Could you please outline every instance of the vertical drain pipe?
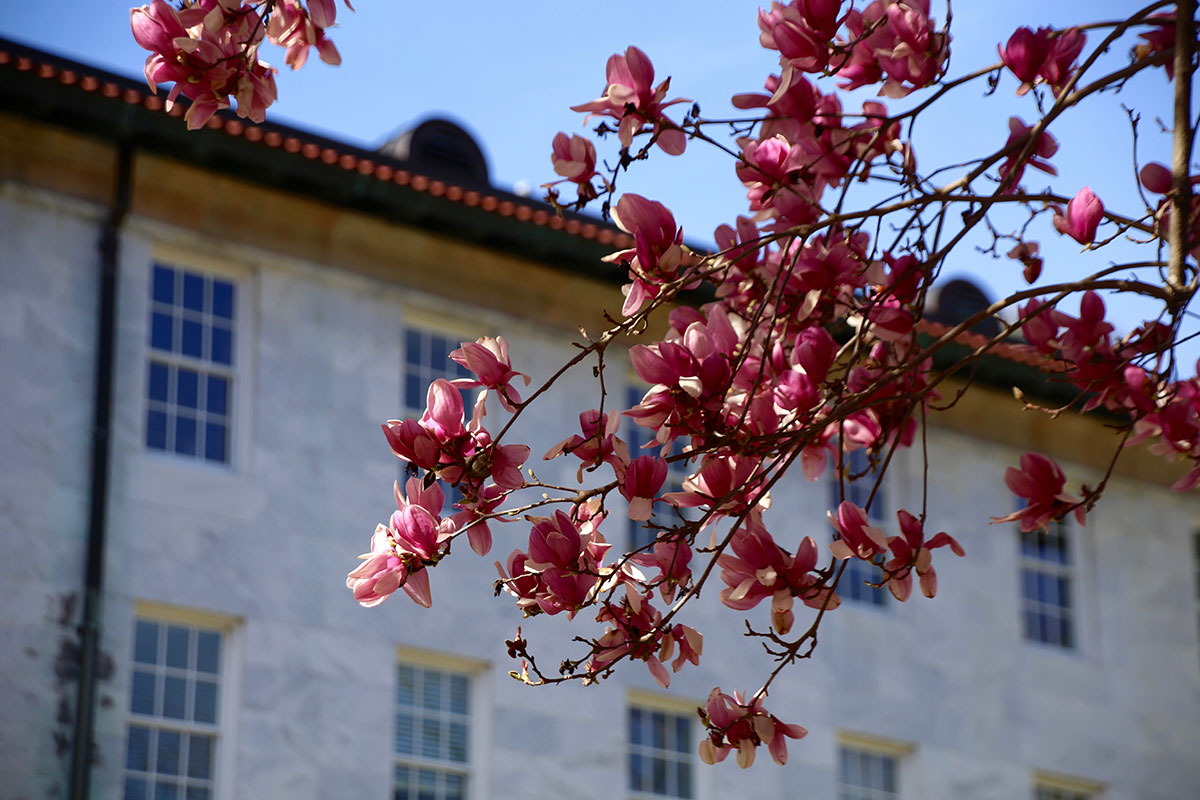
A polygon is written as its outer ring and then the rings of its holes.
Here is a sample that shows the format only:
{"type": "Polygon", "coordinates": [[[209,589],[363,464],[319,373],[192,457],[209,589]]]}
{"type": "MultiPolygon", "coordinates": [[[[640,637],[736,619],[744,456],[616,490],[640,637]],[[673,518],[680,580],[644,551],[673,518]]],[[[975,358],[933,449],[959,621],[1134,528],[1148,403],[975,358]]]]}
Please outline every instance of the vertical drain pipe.
{"type": "Polygon", "coordinates": [[[99,655],[104,583],[104,567],[110,454],[117,288],[117,266],[119,250],[119,230],[129,209],[132,178],[133,147],[126,138],[118,144],[113,200],[101,230],[98,245],[100,276],[98,291],[97,345],[95,363],[95,388],[91,448],[89,518],[80,642],[79,680],[76,707],[69,796],[74,800],[86,800],[90,794],[91,763],[94,744],[96,670],[99,655]]]}

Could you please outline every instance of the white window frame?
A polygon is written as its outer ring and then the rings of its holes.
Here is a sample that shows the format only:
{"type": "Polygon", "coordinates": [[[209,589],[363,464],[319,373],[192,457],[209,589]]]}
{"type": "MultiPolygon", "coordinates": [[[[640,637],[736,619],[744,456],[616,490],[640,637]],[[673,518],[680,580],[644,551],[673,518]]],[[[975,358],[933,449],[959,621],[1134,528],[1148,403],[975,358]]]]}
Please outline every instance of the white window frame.
{"type": "Polygon", "coordinates": [[[152,250],[142,274],[140,298],[142,305],[140,340],[141,363],[137,388],[138,406],[138,449],[157,467],[168,464],[219,474],[238,473],[249,469],[253,438],[253,379],[255,368],[257,286],[252,268],[247,264],[203,255],[187,249],[157,245],[152,250]],[[150,365],[152,361],[202,372],[212,372],[228,379],[231,383],[228,404],[227,457],[225,461],[211,461],[199,455],[188,455],[150,447],[147,443],[149,399],[150,365]],[[232,365],[227,366],[157,349],[151,346],[153,301],[153,273],[156,266],[200,274],[232,283],[235,291],[234,305],[232,365]]]}
{"type": "Polygon", "coordinates": [[[836,783],[838,800],[898,800],[903,797],[904,785],[903,777],[905,762],[914,751],[913,744],[874,735],[850,732],[841,732],[837,737],[836,766],[836,783]],[[850,785],[843,782],[843,759],[850,753],[890,760],[893,766],[894,789],[888,790],[875,787],[867,787],[850,785]]]}
{"type": "MultiPolygon", "coordinates": [[[[395,794],[395,769],[402,766],[464,776],[464,797],[468,800],[481,800],[486,797],[490,769],[484,754],[490,751],[490,704],[484,684],[487,662],[408,647],[398,647],[396,651],[394,674],[398,683],[400,667],[408,667],[464,677],[467,681],[466,762],[460,762],[399,753],[395,749],[395,723],[400,707],[394,693],[392,703],[391,765],[389,771],[389,798],[395,794]]],[[[419,742],[419,737],[414,737],[414,742],[419,742]]]]}
{"type": "MultiPolygon", "coordinates": [[[[129,643],[127,685],[131,689],[125,703],[124,737],[120,765],[120,785],[123,794],[126,776],[130,727],[134,725],[155,729],[215,736],[215,750],[212,767],[214,775],[211,785],[212,800],[224,800],[235,796],[235,765],[237,749],[237,713],[240,706],[241,620],[212,612],[141,600],[134,602],[129,643]],[[132,679],[138,662],[134,662],[134,649],[136,645],[136,626],[139,621],[148,621],[218,632],[221,636],[218,679],[218,699],[215,724],[208,724],[141,714],[132,712],[132,679]]],[[[164,669],[163,664],[155,664],[155,672],[161,674],[164,669]]]]}
{"type": "MultiPolygon", "coordinates": [[[[646,691],[634,690],[627,694],[626,712],[622,721],[624,726],[624,793],[631,800],[677,800],[683,798],[690,800],[708,800],[706,773],[698,758],[698,749],[703,731],[695,710],[704,704],[698,701],[646,691]],[[690,740],[686,751],[664,751],[671,762],[688,764],[691,780],[691,795],[665,794],[634,790],[631,785],[632,777],[630,758],[635,752],[635,747],[630,737],[630,723],[633,710],[651,713],[660,713],[688,720],[690,740]]],[[[640,746],[641,755],[655,757],[653,746],[640,746]]]]}
{"type": "Polygon", "coordinates": [[[1083,544],[1078,525],[1072,523],[1073,517],[1068,517],[1061,521],[1048,524],[1051,535],[1062,538],[1066,554],[1066,563],[1028,555],[1024,551],[1025,536],[1046,535],[1040,531],[1026,533],[1017,528],[1020,626],[1023,640],[1035,645],[1066,653],[1080,652],[1083,627],[1080,613],[1082,592],[1080,564],[1083,544]],[[1027,597],[1026,584],[1030,575],[1064,582],[1065,602],[1052,603],[1027,597]],[[1042,618],[1054,618],[1068,623],[1068,641],[1064,643],[1061,626],[1052,640],[1032,636],[1026,616],[1032,613],[1042,618]]]}

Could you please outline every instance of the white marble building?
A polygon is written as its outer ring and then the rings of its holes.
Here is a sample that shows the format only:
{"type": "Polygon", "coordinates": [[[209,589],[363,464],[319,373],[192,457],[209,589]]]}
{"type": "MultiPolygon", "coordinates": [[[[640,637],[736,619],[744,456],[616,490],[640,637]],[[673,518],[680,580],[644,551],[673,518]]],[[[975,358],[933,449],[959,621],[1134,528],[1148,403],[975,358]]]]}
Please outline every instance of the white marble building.
{"type": "MultiPolygon", "coordinates": [[[[462,549],[433,573],[434,609],[422,610],[400,594],[374,610],[354,604],[343,579],[389,509],[397,468],[378,423],[403,412],[410,375],[424,382],[444,366],[432,353],[458,340],[503,332],[517,368],[541,378],[570,355],[569,334],[595,307],[619,305],[616,284],[586,266],[613,245],[612,230],[551,222],[537,207],[453,173],[477,165],[468,147],[440,178],[343,145],[282,128],[225,123],[193,136],[128,81],[0,41],[0,412],[0,773],[0,797],[22,799],[69,797],[88,543],[93,540],[91,455],[100,308],[100,232],[120,200],[121,142],[129,155],[127,211],[120,217],[102,580],[93,600],[99,624],[92,765],[77,795],[98,798],[578,798],[719,798],[754,795],[855,800],[1166,799],[1200,797],[1200,504],[1166,489],[1172,479],[1153,460],[1133,454],[1087,525],[1035,543],[986,520],[1011,509],[1001,476],[1023,450],[1037,447],[1064,459],[1074,482],[1096,479],[1109,442],[1099,424],[1077,420],[1054,430],[1009,408],[1002,390],[983,389],[931,431],[930,518],[963,542],[966,559],[938,558],[939,597],[900,604],[866,590],[849,597],[823,628],[817,653],[771,693],[771,709],[809,729],[785,766],[700,765],[695,707],[712,687],[754,689],[770,662],[743,639],[741,617],[706,596],[690,622],[707,635],[702,665],[679,672],[668,695],[636,664],[599,686],[527,689],[511,679],[503,641],[522,620],[507,599],[493,597],[494,561],[524,542],[519,525],[502,530],[488,559],[462,549]]],[[[780,540],[828,536],[829,486],[794,480],[775,500],[780,540]]],[[[520,433],[538,454],[574,430],[576,412],[593,404],[589,382],[573,381],[520,433]]],[[[533,619],[523,629],[548,664],[570,654],[564,621],[533,619]]],[[[887,506],[919,502],[917,462],[902,459],[887,479],[887,506]]],[[[543,477],[572,481],[573,463],[535,465],[543,477]]],[[[612,519],[607,536],[620,545],[631,531],[612,519]]]]}

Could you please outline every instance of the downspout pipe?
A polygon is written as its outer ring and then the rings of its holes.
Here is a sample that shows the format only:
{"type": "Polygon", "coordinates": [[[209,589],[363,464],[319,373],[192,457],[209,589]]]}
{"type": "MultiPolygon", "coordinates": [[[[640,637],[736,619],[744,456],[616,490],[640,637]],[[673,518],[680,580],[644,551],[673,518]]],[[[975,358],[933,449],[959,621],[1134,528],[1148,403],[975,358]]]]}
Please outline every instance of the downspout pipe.
{"type": "Polygon", "coordinates": [[[74,800],[86,800],[90,794],[91,765],[94,746],[96,677],[100,646],[103,599],[111,439],[113,382],[115,354],[117,283],[120,229],[129,210],[132,182],[133,146],[126,138],[118,144],[112,202],[101,229],[98,244],[99,266],[97,337],[93,418],[91,445],[89,514],[82,614],[80,627],[79,672],[70,781],[70,797],[74,800]]]}

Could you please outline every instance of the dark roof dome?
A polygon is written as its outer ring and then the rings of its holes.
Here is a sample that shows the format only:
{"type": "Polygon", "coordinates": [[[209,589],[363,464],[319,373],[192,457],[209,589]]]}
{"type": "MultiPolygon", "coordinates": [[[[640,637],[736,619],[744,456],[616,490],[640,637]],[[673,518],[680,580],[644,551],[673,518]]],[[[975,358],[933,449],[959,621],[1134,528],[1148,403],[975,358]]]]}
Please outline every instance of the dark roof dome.
{"type": "MultiPolygon", "coordinates": [[[[933,300],[931,309],[926,318],[952,327],[990,306],[992,301],[978,286],[968,280],[957,278],[943,284],[933,300]]],[[[993,316],[987,316],[968,329],[972,332],[990,337],[998,335],[1001,329],[1000,322],[993,316]]]]}
{"type": "Polygon", "coordinates": [[[473,137],[458,125],[447,120],[435,118],[425,121],[393,138],[379,148],[380,152],[407,163],[406,167],[412,172],[447,181],[461,186],[482,188],[489,186],[488,167],[482,151],[473,137]]]}

